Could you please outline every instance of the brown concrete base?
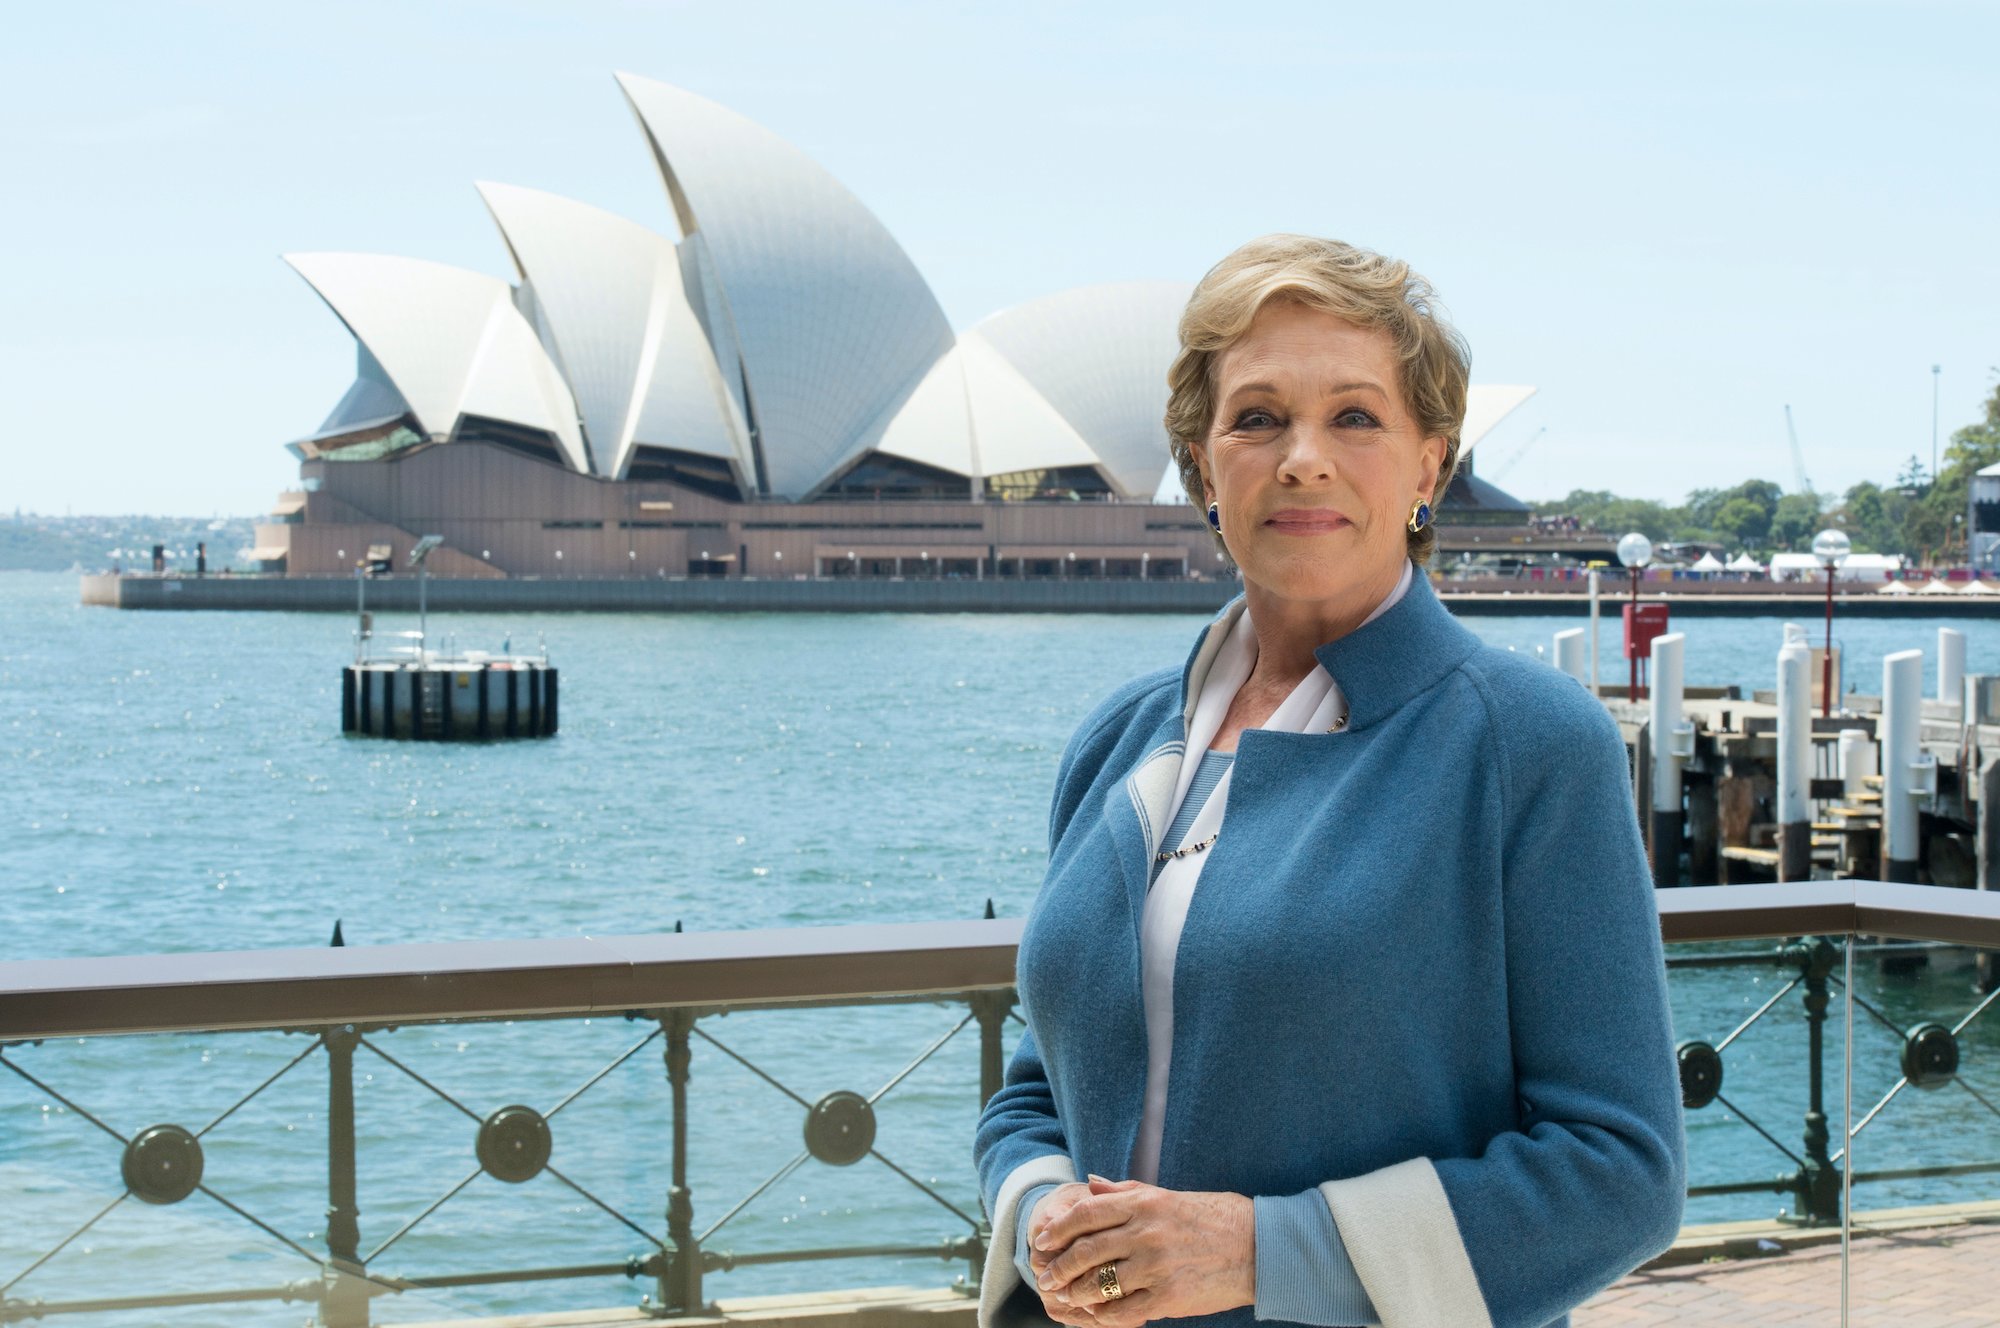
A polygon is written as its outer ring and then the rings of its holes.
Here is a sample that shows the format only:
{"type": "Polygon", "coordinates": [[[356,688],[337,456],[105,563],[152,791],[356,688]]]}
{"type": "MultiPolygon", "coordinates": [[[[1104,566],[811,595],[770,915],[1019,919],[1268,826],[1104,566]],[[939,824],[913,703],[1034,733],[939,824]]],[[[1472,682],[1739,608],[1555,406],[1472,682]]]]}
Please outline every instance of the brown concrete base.
{"type": "MultiPolygon", "coordinates": [[[[723,1328],[752,1323],[771,1328],[973,1328],[977,1310],[972,1296],[955,1288],[889,1287],[847,1291],[723,1299],[714,1303],[712,1314],[673,1319],[685,1328],[723,1328]]],[[[1810,1227],[1775,1219],[1685,1226],[1672,1247],[1626,1282],[1639,1281],[1649,1271],[1768,1258],[1840,1243],[1840,1227],[1810,1227]]],[[[2000,1225],[2000,1201],[1857,1211],[1850,1226],[1853,1239],[2000,1225]]],[[[661,1322],[637,1308],[565,1311],[409,1324],[405,1328],[631,1328],[635,1325],[661,1322]]]]}
{"type": "MultiPolygon", "coordinates": [[[[755,1324],[786,1328],[974,1328],[977,1301],[971,1295],[952,1288],[890,1287],[843,1291],[722,1299],[713,1303],[714,1314],[673,1317],[676,1328],[727,1328],[731,1325],[755,1324]]],[[[620,1328],[664,1322],[635,1307],[618,1309],[565,1311],[409,1324],[404,1328],[620,1328]]]]}
{"type": "MultiPolygon", "coordinates": [[[[1807,1226],[1792,1222],[1760,1219],[1745,1221],[1686,1226],[1670,1249],[1645,1267],[1659,1268],[1724,1259],[1767,1257],[1775,1253],[1840,1242],[1841,1232],[1838,1226],[1807,1226]],[[1773,1243],[1782,1248],[1774,1251],[1759,1242],[1773,1243]]],[[[1878,1236],[1906,1230],[1928,1230],[1961,1225],[2000,1223],[2000,1200],[1967,1203],[1856,1211],[1850,1224],[1852,1236],[1878,1236]]]]}

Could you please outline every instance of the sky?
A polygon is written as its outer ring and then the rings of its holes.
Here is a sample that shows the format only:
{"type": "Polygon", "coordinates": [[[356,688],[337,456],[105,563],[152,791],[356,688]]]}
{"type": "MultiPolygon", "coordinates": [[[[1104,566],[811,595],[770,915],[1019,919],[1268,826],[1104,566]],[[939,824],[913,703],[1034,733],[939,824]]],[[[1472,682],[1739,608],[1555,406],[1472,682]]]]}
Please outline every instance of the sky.
{"type": "Polygon", "coordinates": [[[1943,434],[1978,417],[2000,365],[1999,5],[1798,0],[1657,4],[1189,4],[610,2],[66,3],[10,7],[0,66],[0,391],[0,511],[256,515],[298,474],[282,443],[314,430],[353,378],[353,339],[279,255],[320,249],[394,253],[514,275],[473,182],[487,179],[553,190],[674,233],[665,192],[612,74],[626,69],[715,99],[793,142],[850,187],[902,243],[960,329],[1003,307],[1077,285],[1136,279],[1193,280],[1237,244],[1271,230],[1331,235],[1407,259],[1431,281],[1473,350],[1473,382],[1534,384],[1540,391],[1480,445],[1480,473],[1529,500],[1586,488],[1665,500],[1758,476],[1798,487],[1783,409],[1791,405],[1807,477],[1824,494],[1931,458],[1934,378],[1943,434]]]}

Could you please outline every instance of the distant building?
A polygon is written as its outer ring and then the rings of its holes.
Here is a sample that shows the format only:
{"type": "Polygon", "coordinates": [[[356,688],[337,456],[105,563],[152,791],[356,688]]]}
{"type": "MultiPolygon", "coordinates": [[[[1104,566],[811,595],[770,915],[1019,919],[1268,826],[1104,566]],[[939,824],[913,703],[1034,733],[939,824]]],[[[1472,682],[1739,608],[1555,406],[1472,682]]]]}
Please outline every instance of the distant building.
{"type": "MultiPolygon", "coordinates": [[[[421,533],[444,536],[431,570],[457,576],[1209,575],[1220,565],[1204,523],[1183,497],[1164,434],[1165,378],[1189,286],[1161,281],[1082,287],[1027,302],[955,334],[916,267],[879,221],[834,178],[788,143],[727,109],[668,85],[620,74],[678,222],[677,241],[589,205],[515,185],[479,185],[515,269],[510,280],[417,259],[348,253],[292,254],[287,259],[357,339],[357,378],[317,431],[292,443],[304,481],[257,531],[257,558],[293,576],[348,575],[359,560],[397,563],[421,533]]],[[[1528,530],[1528,508],[1470,473],[1469,448],[1534,389],[1474,387],[1464,435],[1469,461],[1441,505],[1441,525],[1481,528],[1467,538],[1481,548],[1528,530]]]]}
{"type": "Polygon", "coordinates": [[[1974,474],[1969,489],[1966,519],[1968,558],[1969,567],[1981,570],[2000,570],[2000,463],[1981,469],[1974,474]]]}

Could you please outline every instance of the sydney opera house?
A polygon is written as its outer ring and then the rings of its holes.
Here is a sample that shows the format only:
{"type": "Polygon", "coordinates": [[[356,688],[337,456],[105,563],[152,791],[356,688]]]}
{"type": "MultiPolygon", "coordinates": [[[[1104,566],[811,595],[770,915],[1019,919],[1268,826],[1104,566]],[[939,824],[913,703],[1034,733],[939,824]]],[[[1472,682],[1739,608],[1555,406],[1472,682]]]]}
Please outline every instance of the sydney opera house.
{"type": "MultiPolygon", "coordinates": [[[[864,204],[798,149],[728,109],[663,83],[620,74],[680,232],[672,237],[581,202],[514,185],[480,184],[511,271],[503,277],[406,257],[304,252],[286,258],[356,339],[357,377],[317,431],[288,445],[301,461],[301,483],[258,529],[256,558],[291,577],[346,576],[361,562],[398,566],[421,535],[441,535],[431,572],[462,577],[1216,576],[1221,564],[1203,523],[1181,494],[1161,423],[1184,283],[1097,285],[1045,295],[956,332],[910,258],[864,204]]],[[[1466,469],[1442,505],[1442,529],[1525,525],[1527,509],[1466,469]]],[[[1533,389],[1475,387],[1464,439],[1468,447],[1533,389]]]]}

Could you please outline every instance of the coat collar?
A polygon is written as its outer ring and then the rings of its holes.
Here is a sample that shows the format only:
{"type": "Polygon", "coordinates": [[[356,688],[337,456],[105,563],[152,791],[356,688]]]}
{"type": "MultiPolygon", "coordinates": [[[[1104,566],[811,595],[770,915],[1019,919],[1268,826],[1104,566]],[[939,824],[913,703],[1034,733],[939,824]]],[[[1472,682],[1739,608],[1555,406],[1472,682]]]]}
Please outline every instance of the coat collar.
{"type": "MultiPolygon", "coordinates": [[[[1427,574],[1417,568],[1408,592],[1381,616],[1337,640],[1319,646],[1313,653],[1344,692],[1349,708],[1348,732],[1367,729],[1452,672],[1478,647],[1479,639],[1457,621],[1439,600],[1427,574]]],[[[1198,639],[1185,664],[1180,681],[1180,717],[1184,726],[1195,699],[1189,688],[1200,664],[1203,675],[1227,636],[1229,627],[1243,610],[1243,596],[1232,599],[1198,639]]]]}

